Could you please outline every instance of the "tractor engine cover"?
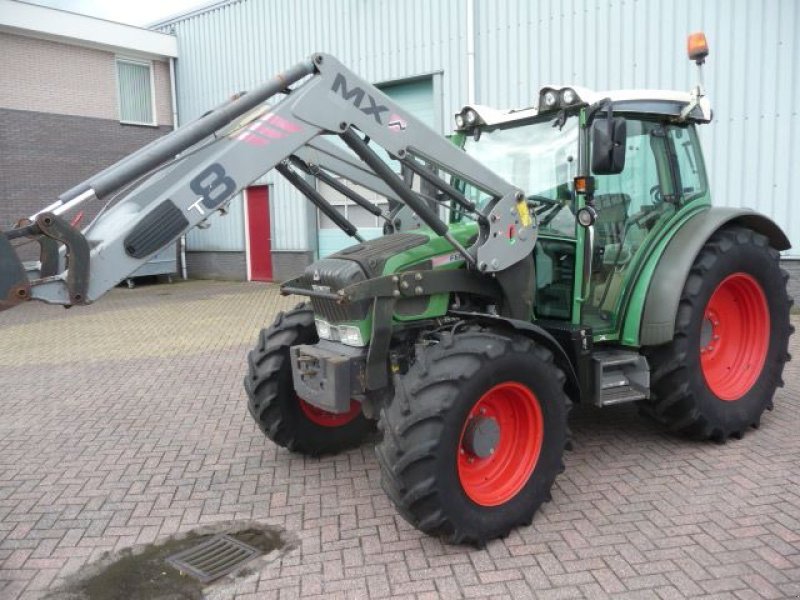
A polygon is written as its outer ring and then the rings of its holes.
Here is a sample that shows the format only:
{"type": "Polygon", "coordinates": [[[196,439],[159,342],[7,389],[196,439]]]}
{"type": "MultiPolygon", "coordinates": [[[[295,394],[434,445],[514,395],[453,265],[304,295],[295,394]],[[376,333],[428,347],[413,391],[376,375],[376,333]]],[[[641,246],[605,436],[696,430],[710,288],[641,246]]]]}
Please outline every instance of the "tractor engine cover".
{"type": "MultiPolygon", "coordinates": [[[[387,261],[398,254],[425,244],[430,240],[426,235],[411,233],[399,233],[382,237],[349,247],[326,258],[322,258],[306,268],[302,280],[303,287],[314,290],[334,293],[352,284],[383,275],[383,271],[387,261]]],[[[311,301],[315,315],[331,323],[362,320],[366,318],[371,305],[370,300],[343,305],[331,300],[311,297],[311,301]]]]}

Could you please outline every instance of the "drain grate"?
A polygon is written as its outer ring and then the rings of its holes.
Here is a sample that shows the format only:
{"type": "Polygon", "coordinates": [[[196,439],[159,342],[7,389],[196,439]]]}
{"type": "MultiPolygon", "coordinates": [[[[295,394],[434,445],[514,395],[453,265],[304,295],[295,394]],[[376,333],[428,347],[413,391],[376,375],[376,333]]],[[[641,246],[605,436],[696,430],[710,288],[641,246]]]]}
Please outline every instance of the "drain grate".
{"type": "Polygon", "coordinates": [[[203,583],[208,583],[236,570],[253,558],[263,553],[259,550],[225,534],[212,537],[193,547],[173,555],[166,559],[168,563],[179,570],[192,576],[203,583]]]}

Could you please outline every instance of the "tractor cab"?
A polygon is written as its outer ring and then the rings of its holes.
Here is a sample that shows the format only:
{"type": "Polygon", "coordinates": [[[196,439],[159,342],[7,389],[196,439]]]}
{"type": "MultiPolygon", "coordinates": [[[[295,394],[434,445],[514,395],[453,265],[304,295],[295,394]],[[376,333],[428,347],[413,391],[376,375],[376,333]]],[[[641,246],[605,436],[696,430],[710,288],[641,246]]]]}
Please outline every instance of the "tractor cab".
{"type": "MultiPolygon", "coordinates": [[[[617,337],[638,271],[660,237],[686,213],[710,202],[707,179],[696,125],[711,121],[710,103],[702,94],[655,90],[599,92],[580,87],[551,85],[541,88],[536,107],[503,111],[470,104],[456,115],[457,141],[466,152],[524,191],[529,208],[537,216],[539,236],[535,251],[536,284],[534,308],[536,318],[562,320],[591,327],[594,335],[607,339],[617,337]]],[[[457,181],[464,194],[480,206],[490,198],[473,186],[457,181]]],[[[464,217],[455,210],[451,220],[458,221],[464,217]]]]}

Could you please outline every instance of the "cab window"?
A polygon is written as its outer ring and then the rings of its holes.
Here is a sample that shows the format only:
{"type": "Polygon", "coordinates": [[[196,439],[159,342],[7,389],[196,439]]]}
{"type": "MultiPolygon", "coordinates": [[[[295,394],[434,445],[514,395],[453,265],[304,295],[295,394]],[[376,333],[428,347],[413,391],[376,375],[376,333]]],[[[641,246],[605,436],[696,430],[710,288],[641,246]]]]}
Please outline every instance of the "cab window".
{"type": "Polygon", "coordinates": [[[674,149],[677,165],[679,170],[681,190],[681,202],[688,202],[706,194],[708,188],[702,154],[695,126],[685,127],[672,126],[668,128],[670,140],[674,149]]]}

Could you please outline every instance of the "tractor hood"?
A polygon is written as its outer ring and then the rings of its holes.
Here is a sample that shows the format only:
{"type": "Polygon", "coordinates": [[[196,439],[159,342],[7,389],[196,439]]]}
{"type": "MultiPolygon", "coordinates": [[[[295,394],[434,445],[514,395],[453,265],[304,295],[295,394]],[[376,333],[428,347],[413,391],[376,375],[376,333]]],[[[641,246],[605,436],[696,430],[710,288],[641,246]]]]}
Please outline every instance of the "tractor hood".
{"type": "MultiPolygon", "coordinates": [[[[295,281],[303,288],[329,293],[335,293],[348,286],[362,281],[413,269],[425,270],[463,267],[464,259],[448,241],[427,229],[421,229],[417,232],[392,234],[349,247],[313,263],[306,268],[302,277],[295,281]]],[[[367,333],[370,314],[371,300],[342,304],[330,299],[311,296],[311,302],[317,319],[328,324],[352,324],[367,333]]],[[[417,318],[430,318],[432,309],[443,314],[447,303],[446,294],[444,298],[426,297],[398,300],[395,318],[399,320],[413,320],[417,318]]],[[[469,223],[465,225],[455,224],[450,231],[461,244],[470,245],[477,235],[477,225],[469,223]]]]}

